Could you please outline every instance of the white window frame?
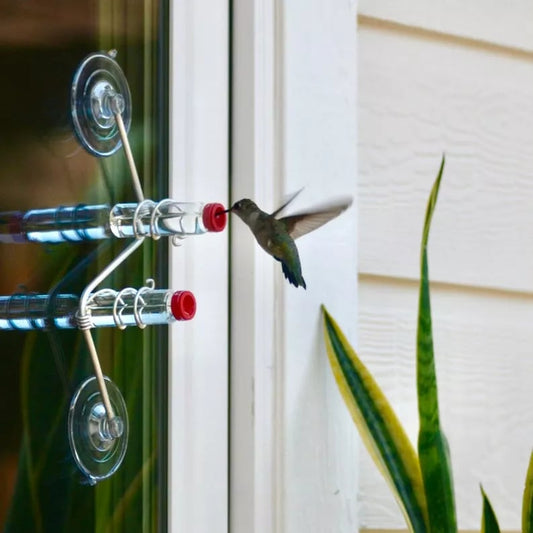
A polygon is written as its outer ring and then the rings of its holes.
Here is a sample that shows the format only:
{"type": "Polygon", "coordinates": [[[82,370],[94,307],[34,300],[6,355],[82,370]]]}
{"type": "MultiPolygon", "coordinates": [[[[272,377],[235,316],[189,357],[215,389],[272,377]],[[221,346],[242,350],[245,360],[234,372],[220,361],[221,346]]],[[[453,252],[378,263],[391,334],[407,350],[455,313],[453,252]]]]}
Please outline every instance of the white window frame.
{"type": "MultiPolygon", "coordinates": [[[[230,533],[292,533],[328,531],[353,532],[357,526],[357,434],[337,391],[327,363],[322,340],[319,305],[324,301],[355,343],[356,322],[357,250],[356,204],[333,224],[298,242],[308,291],[289,286],[280,274],[280,265],[267,256],[252,239],[247,228],[238,221],[232,225],[231,262],[231,362],[230,533]],[[315,446],[319,461],[305,463],[315,446]],[[301,392],[308,394],[310,402],[302,401],[301,392]]],[[[356,117],[356,3],[319,0],[286,3],[279,0],[234,0],[233,5],[233,81],[232,201],[249,196],[266,210],[273,210],[284,194],[306,187],[301,196],[308,205],[344,192],[356,195],[357,146],[356,117]],[[321,117],[327,117],[330,131],[325,142],[321,117]]]]}
{"type": "MultiPolygon", "coordinates": [[[[194,322],[173,327],[170,336],[170,411],[169,530],[178,533],[300,533],[304,531],[354,531],[357,526],[357,441],[354,427],[338,394],[325,357],[321,337],[319,304],[324,302],[354,341],[356,326],[356,205],[342,217],[299,243],[308,291],[288,286],[280,274],[278,264],[261,251],[239,220],[232,220],[231,269],[228,279],[228,243],[222,234],[191,239],[171,254],[171,287],[190,289],[197,295],[199,310],[194,322]],[[303,470],[296,453],[300,445],[303,459],[309,454],[309,441],[317,444],[320,459],[303,470]],[[302,387],[310,394],[311,406],[300,400],[302,387]],[[231,279],[231,323],[228,319],[228,283],[231,279]],[[231,328],[230,366],[228,370],[229,324],[231,328]],[[318,383],[309,383],[309,369],[318,383]]],[[[355,40],[356,2],[316,0],[286,3],[279,0],[233,0],[232,7],[232,200],[249,196],[266,209],[272,209],[283,195],[306,185],[301,199],[308,205],[339,193],[356,194],[355,40]],[[320,115],[327,115],[332,134],[325,146],[320,115]],[[305,167],[310,154],[324,154],[311,169],[305,167]],[[310,50],[300,28],[313,34],[310,50]],[[312,90],[299,98],[300,83],[312,90]],[[316,15],[325,10],[327,21],[316,15]]],[[[216,0],[185,0],[172,3],[171,86],[171,197],[228,202],[229,3],[216,0]]]]}
{"type": "MultiPolygon", "coordinates": [[[[220,233],[188,238],[181,247],[172,249],[170,253],[170,287],[191,290],[197,298],[197,314],[191,322],[175,324],[170,328],[169,423],[169,531],[182,533],[222,533],[227,531],[228,512],[228,233],[220,233]]],[[[228,190],[229,36],[229,4],[223,0],[182,0],[171,3],[171,91],[170,142],[171,149],[170,194],[172,198],[194,201],[227,203],[228,190]]]]}

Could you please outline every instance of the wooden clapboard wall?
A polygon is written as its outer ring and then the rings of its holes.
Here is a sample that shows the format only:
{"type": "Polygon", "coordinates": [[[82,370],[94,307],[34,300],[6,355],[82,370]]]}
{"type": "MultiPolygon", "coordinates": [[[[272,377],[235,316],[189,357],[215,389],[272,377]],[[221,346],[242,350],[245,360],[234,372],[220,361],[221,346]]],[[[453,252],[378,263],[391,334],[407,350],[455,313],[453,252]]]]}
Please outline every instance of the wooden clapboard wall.
{"type": "MultiPolygon", "coordinates": [[[[522,490],[533,439],[533,3],[522,0],[512,2],[441,0],[426,1],[364,0],[359,1],[359,108],[359,352],[378,378],[415,442],[417,429],[414,365],[420,239],[426,200],[444,151],[447,161],[430,240],[429,254],[434,328],[442,422],[450,442],[456,488],[459,527],[463,529],[479,529],[481,507],[480,482],[488,493],[504,530],[519,530],[522,490]]],[[[361,463],[361,523],[365,528],[402,528],[405,524],[388,490],[365,451],[361,463]]]]}

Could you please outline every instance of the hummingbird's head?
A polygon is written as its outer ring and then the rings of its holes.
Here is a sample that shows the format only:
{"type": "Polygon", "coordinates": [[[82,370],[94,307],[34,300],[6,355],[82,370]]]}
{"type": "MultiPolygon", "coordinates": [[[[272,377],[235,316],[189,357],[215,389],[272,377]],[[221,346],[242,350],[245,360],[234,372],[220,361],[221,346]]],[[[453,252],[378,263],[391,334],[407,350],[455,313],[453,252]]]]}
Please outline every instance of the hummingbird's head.
{"type": "Polygon", "coordinates": [[[257,205],[251,200],[246,198],[238,201],[234,203],[232,207],[227,211],[233,212],[239,216],[244,222],[248,222],[249,219],[252,214],[257,213],[258,209],[257,205]]]}

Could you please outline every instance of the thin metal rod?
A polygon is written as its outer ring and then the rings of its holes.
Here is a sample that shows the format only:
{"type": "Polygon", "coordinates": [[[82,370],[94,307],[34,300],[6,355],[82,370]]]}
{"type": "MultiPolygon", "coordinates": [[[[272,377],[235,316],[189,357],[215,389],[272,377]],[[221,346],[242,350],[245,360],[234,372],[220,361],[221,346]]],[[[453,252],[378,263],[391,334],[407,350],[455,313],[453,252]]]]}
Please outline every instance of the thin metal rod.
{"type": "Polygon", "coordinates": [[[79,312],[82,317],[87,315],[87,305],[90,294],[93,290],[127,258],[138,248],[141,246],[144,241],[145,237],[141,237],[130,244],[112,261],[86,286],[80,298],[79,312]]]}
{"type": "Polygon", "coordinates": [[[117,125],[118,125],[119,131],[130,170],[134,188],[139,202],[145,201],[144,195],[135,163],[128,138],[125,126],[121,115],[119,112],[115,112],[114,114],[117,125]]]}
{"type": "Polygon", "coordinates": [[[98,387],[101,394],[108,421],[115,419],[115,414],[109,398],[107,387],[105,382],[100,363],[94,341],[91,334],[90,329],[85,329],[83,331],[91,357],[96,378],[98,383],[98,387]]]}
{"type": "MultiPolygon", "coordinates": [[[[99,275],[90,282],[84,290],[80,298],[79,311],[79,315],[82,319],[87,317],[87,306],[90,294],[99,283],[100,283],[112,272],[144,242],[144,238],[140,238],[132,243],[127,247],[110,263],[106,267],[99,275]]],[[[84,327],[83,330],[86,341],[91,357],[95,374],[106,412],[106,414],[109,424],[114,418],[114,412],[111,405],[107,388],[103,375],[96,348],[89,328],[84,327]]]]}
{"type": "MultiPolygon", "coordinates": [[[[143,202],[145,199],[141,184],[129,142],[126,129],[122,118],[120,110],[123,100],[120,95],[115,94],[112,101],[113,113],[118,127],[126,157],[130,170],[134,189],[139,202],[143,202]]],[[[144,242],[144,236],[137,239],[127,247],[92,280],[85,288],[80,298],[79,313],[81,319],[87,319],[87,306],[90,294],[94,289],[100,283],[112,272],[144,242]]],[[[87,320],[84,325],[84,334],[91,357],[100,392],[101,393],[108,421],[111,422],[114,418],[114,412],[110,402],[107,387],[103,375],[96,348],[89,328],[86,328],[87,320]]]]}

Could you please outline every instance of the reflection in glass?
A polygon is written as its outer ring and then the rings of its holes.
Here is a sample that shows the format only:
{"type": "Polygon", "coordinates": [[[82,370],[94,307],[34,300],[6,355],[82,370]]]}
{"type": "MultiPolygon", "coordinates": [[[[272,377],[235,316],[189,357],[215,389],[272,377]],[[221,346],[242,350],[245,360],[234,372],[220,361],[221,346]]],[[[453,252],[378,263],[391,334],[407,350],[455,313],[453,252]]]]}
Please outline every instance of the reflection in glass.
{"type": "MultiPolygon", "coordinates": [[[[55,245],[28,243],[27,232],[20,225],[23,214],[45,206],[112,206],[135,201],[122,149],[103,161],[82,149],[71,127],[70,92],[73,75],[80,62],[92,52],[114,49],[131,91],[132,113],[129,137],[146,195],[153,198],[167,197],[167,34],[168,6],[164,0],[70,0],[44,0],[10,3],[0,9],[0,71],[4,74],[0,86],[0,118],[3,134],[0,149],[0,294],[14,296],[9,311],[28,304],[20,296],[39,295],[54,296],[61,306],[72,311],[85,286],[117,255],[123,245],[115,239],[59,243],[55,245]]],[[[6,381],[0,392],[0,420],[3,432],[0,444],[0,527],[7,532],[108,532],[164,531],[166,526],[166,326],[155,325],[144,329],[97,328],[95,337],[104,371],[118,386],[126,402],[129,421],[128,450],[117,473],[95,486],[86,485],[69,448],[67,422],[70,400],[80,384],[93,375],[83,336],[75,329],[0,331],[2,350],[0,372],[6,381]]],[[[114,287],[141,287],[148,277],[156,278],[158,286],[167,287],[166,247],[150,240],[105,282],[114,287]]]]}

